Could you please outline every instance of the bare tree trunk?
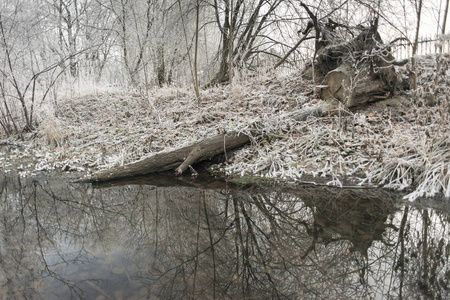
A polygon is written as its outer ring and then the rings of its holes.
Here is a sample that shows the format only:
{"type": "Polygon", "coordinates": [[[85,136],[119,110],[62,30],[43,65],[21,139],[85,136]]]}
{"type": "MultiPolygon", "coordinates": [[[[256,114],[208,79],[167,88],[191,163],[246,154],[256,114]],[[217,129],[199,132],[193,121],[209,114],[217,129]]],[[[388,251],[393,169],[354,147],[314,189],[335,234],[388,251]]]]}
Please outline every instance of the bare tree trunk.
{"type": "Polygon", "coordinates": [[[68,60],[69,72],[70,76],[75,78],[79,76],[79,64],[78,60],[74,54],[78,52],[78,39],[80,38],[80,34],[82,18],[86,11],[87,6],[86,2],[76,0],[70,1],[59,0],[58,2],[55,0],[53,6],[56,10],[58,14],[58,23],[59,45],[61,52],[71,58],[68,60]]]}
{"type": "MultiPolygon", "coordinates": [[[[433,93],[429,102],[428,105],[433,106],[436,102],[437,94],[439,89],[437,88],[439,80],[442,64],[442,55],[443,47],[441,43],[443,42],[441,37],[440,36],[441,42],[438,46],[438,53],[436,69],[434,81],[434,93],[433,93]]],[[[442,25],[441,35],[445,35],[447,17],[448,13],[449,5],[450,0],[447,0],[443,18],[442,25]]]]}
{"type": "Polygon", "coordinates": [[[228,75],[229,67],[229,63],[228,61],[230,57],[229,50],[230,52],[230,40],[229,42],[231,26],[229,18],[230,10],[229,6],[228,1],[225,1],[224,16],[224,20],[222,25],[220,18],[219,6],[216,0],[214,0],[214,5],[216,21],[218,27],[221,34],[221,41],[219,53],[220,61],[219,66],[219,70],[209,84],[214,84],[226,82],[229,78],[228,75]]]}
{"type": "Polygon", "coordinates": [[[228,17],[230,21],[229,35],[228,44],[228,72],[228,78],[229,84],[233,84],[232,83],[233,74],[232,76],[233,69],[233,55],[234,45],[233,41],[234,35],[233,31],[234,9],[234,0],[229,0],[230,2],[230,16],[228,17]]]}
{"type": "Polygon", "coordinates": [[[418,45],[419,37],[420,25],[423,0],[419,0],[418,7],[416,8],[417,10],[417,16],[416,29],[415,36],[412,53],[412,58],[411,62],[412,66],[411,79],[411,87],[413,90],[417,90],[418,85],[417,78],[417,63],[415,55],[417,54],[418,45]]]}
{"type": "Polygon", "coordinates": [[[158,47],[156,51],[157,52],[156,67],[156,79],[159,87],[162,87],[166,82],[166,76],[165,57],[164,52],[165,50],[164,43],[158,47]]]}
{"type": "Polygon", "coordinates": [[[150,37],[150,32],[153,26],[154,18],[154,9],[152,0],[147,0],[145,3],[145,20],[143,24],[140,19],[139,13],[136,9],[136,5],[140,2],[121,0],[119,9],[117,11],[113,6],[109,8],[116,16],[120,23],[120,38],[122,55],[126,71],[127,71],[132,84],[135,86],[139,84],[139,73],[144,67],[146,63],[146,59],[145,55],[150,37]],[[130,45],[133,38],[133,33],[137,46],[137,53],[132,56],[132,50],[130,45]],[[138,25],[142,23],[145,27],[145,29],[141,30],[138,25]],[[128,27],[134,23],[134,29],[128,27]],[[131,12],[131,19],[129,16],[131,12]]]}
{"type": "Polygon", "coordinates": [[[194,67],[192,60],[188,40],[185,19],[184,21],[184,16],[181,4],[181,0],[176,1],[178,2],[179,11],[182,23],[186,48],[186,52],[188,57],[189,64],[191,76],[193,83],[197,99],[199,99],[200,95],[198,87],[197,66],[196,67],[197,62],[198,36],[199,17],[198,15],[199,13],[198,8],[199,10],[198,1],[197,4],[196,29],[195,37],[196,41],[195,44],[195,48],[194,67]]]}
{"type": "Polygon", "coordinates": [[[225,0],[223,9],[220,8],[217,0],[214,0],[214,6],[216,21],[218,27],[221,35],[221,40],[219,52],[219,69],[214,77],[207,85],[229,82],[233,79],[231,73],[233,68],[241,68],[251,60],[249,59],[260,52],[257,42],[263,36],[262,32],[266,29],[270,20],[270,16],[273,16],[276,9],[283,1],[279,0],[274,1],[256,0],[251,5],[247,6],[245,0],[225,0]],[[223,23],[220,17],[223,11],[223,23]]]}
{"type": "Polygon", "coordinates": [[[31,121],[25,101],[25,96],[22,92],[18,83],[12,61],[8,43],[6,39],[6,35],[4,29],[1,13],[0,14],[0,32],[5,51],[7,69],[8,67],[11,74],[12,79],[10,80],[13,86],[13,87],[17,94],[17,98],[20,102],[22,109],[23,114],[26,122],[26,127],[31,130],[32,126],[31,121]]]}
{"type": "Polygon", "coordinates": [[[196,2],[196,22],[195,39],[194,68],[194,87],[197,99],[200,99],[199,83],[198,76],[198,57],[199,37],[199,28],[200,8],[200,1],[198,0],[196,2]]]}

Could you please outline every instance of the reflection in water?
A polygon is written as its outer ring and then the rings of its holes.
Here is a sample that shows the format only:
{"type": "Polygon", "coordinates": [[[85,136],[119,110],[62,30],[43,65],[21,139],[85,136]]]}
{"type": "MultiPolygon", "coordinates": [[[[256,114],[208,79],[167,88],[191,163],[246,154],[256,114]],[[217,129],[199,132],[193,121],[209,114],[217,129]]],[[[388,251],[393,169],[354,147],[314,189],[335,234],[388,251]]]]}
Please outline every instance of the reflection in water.
{"type": "Polygon", "coordinates": [[[243,190],[228,189],[221,183],[212,183],[213,188],[185,186],[161,187],[145,184],[133,184],[96,188],[90,185],[61,183],[42,180],[29,181],[0,177],[0,299],[277,299],[414,299],[419,298],[444,299],[449,297],[450,281],[449,256],[450,252],[449,233],[450,213],[406,206],[385,192],[367,190],[357,191],[306,187],[265,190],[257,188],[243,190]]]}

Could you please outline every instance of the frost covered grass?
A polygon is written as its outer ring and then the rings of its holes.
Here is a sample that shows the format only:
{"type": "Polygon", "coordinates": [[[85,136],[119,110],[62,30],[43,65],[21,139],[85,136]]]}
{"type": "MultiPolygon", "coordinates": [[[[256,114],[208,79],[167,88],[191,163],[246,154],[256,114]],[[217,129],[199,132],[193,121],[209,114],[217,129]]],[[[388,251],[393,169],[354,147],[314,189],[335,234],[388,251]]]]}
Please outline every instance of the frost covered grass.
{"type": "Polygon", "coordinates": [[[293,75],[275,76],[241,79],[230,87],[215,87],[202,91],[201,99],[197,100],[192,91],[170,87],[143,92],[135,91],[98,91],[93,94],[59,99],[54,106],[43,108],[39,115],[39,125],[37,130],[24,136],[24,142],[13,137],[2,139],[1,144],[10,149],[9,159],[3,152],[0,156],[4,170],[19,167],[11,162],[13,156],[20,164],[20,171],[25,175],[39,171],[78,171],[86,173],[125,164],[162,151],[169,151],[224,132],[237,131],[252,135],[251,144],[239,150],[219,167],[227,176],[259,176],[294,182],[302,181],[306,174],[330,185],[345,186],[348,182],[361,185],[382,186],[393,189],[410,191],[407,197],[411,201],[419,197],[429,197],[442,194],[450,198],[450,138],[449,101],[444,98],[449,94],[445,84],[441,84],[438,104],[432,107],[425,107],[421,100],[415,101],[399,97],[384,101],[362,110],[352,111],[343,108],[335,114],[324,117],[310,117],[305,121],[298,122],[288,117],[292,111],[317,104],[313,93],[314,87],[303,82],[300,76],[293,75]]]}
{"type": "Polygon", "coordinates": [[[398,189],[404,189],[415,185],[415,190],[406,197],[410,200],[414,200],[418,197],[431,197],[441,193],[446,197],[450,197],[450,125],[448,121],[448,114],[442,118],[442,107],[436,107],[434,108],[420,108],[410,113],[417,118],[412,121],[410,126],[397,126],[393,133],[393,139],[385,147],[384,163],[375,170],[377,171],[370,174],[374,179],[387,187],[398,189]]]}
{"type": "Polygon", "coordinates": [[[288,101],[286,95],[277,96],[268,92],[270,88],[280,89],[280,84],[276,79],[272,82],[268,81],[242,83],[233,90],[218,87],[203,91],[201,102],[190,91],[170,87],[152,90],[145,93],[136,91],[115,91],[111,93],[99,91],[92,94],[64,98],[54,102],[53,106],[42,107],[39,113],[38,127],[34,132],[25,134],[23,141],[16,137],[3,138],[0,143],[11,150],[7,152],[22,160],[33,160],[36,169],[29,171],[74,170],[89,172],[128,163],[157,152],[169,150],[187,145],[213,135],[229,131],[245,130],[251,122],[269,118],[281,111],[291,109],[290,104],[296,102],[288,101]],[[239,88],[239,99],[235,98],[239,88]]]}
{"type": "Polygon", "coordinates": [[[235,158],[236,163],[225,165],[227,174],[256,175],[287,180],[300,180],[306,174],[324,178],[329,185],[344,186],[344,180],[349,178],[361,185],[375,185],[398,190],[412,190],[406,197],[410,200],[425,196],[431,197],[443,192],[445,197],[450,197],[450,126],[449,122],[421,123],[420,110],[411,109],[407,113],[393,117],[391,109],[387,108],[382,111],[352,113],[347,111],[345,117],[334,116],[323,118],[311,118],[306,122],[295,122],[280,116],[279,123],[271,123],[271,129],[266,128],[267,137],[275,137],[274,141],[266,139],[240,151],[235,158]]]}

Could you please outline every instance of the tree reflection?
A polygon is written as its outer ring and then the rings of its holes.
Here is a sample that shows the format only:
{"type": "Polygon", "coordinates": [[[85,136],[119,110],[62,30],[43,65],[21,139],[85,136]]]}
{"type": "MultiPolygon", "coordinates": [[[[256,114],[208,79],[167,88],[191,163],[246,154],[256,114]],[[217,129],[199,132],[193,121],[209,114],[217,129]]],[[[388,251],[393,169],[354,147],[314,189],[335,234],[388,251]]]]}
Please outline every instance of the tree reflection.
{"type": "Polygon", "coordinates": [[[304,298],[334,299],[371,298],[415,298],[419,295],[435,299],[448,298],[450,275],[448,260],[450,251],[448,230],[449,212],[405,206],[388,193],[375,190],[346,190],[308,187],[269,189],[256,188],[234,189],[214,183],[218,189],[199,187],[159,187],[141,184],[97,188],[87,185],[5,178],[0,178],[1,203],[0,298],[4,299],[119,298],[135,299],[157,297],[165,299],[296,299],[304,298]]]}
{"type": "Polygon", "coordinates": [[[450,252],[449,235],[448,223],[450,214],[447,212],[432,212],[428,209],[424,208],[410,212],[408,207],[406,207],[401,222],[401,228],[399,236],[399,258],[395,266],[395,270],[401,273],[400,279],[399,298],[404,299],[408,299],[412,297],[416,294],[421,294],[430,299],[448,299],[450,288],[450,269],[448,265],[450,252]]]}

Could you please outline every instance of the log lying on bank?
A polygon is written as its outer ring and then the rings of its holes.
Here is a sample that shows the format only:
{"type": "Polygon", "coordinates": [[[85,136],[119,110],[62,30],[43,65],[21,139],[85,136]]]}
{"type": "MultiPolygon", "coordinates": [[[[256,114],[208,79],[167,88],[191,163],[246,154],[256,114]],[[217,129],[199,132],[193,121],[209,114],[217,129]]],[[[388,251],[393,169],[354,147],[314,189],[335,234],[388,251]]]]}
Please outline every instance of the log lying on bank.
{"type": "MultiPolygon", "coordinates": [[[[142,175],[147,175],[149,174],[174,170],[176,175],[180,175],[192,165],[196,163],[210,159],[227,151],[242,147],[250,142],[250,136],[241,133],[233,132],[231,133],[217,135],[213,137],[205,139],[192,145],[171,151],[158,153],[143,159],[139,161],[105,170],[98,171],[89,177],[82,178],[77,182],[103,182],[142,175]]],[[[333,112],[337,107],[337,101],[320,101],[317,105],[306,108],[290,113],[285,117],[300,121],[306,120],[310,116],[321,116],[333,112]]],[[[259,125],[254,128],[262,128],[261,123],[259,125]]],[[[259,134],[255,131],[255,135],[259,134]]]]}
{"type": "Polygon", "coordinates": [[[192,145],[168,152],[162,152],[133,163],[104,170],[94,173],[90,178],[82,178],[77,182],[102,182],[141,175],[145,175],[153,173],[175,170],[176,175],[180,175],[191,165],[197,162],[203,161],[211,158],[226,151],[241,147],[250,142],[250,138],[246,135],[234,132],[227,134],[222,134],[209,138],[203,140],[192,145]]]}
{"type": "Polygon", "coordinates": [[[320,101],[318,104],[298,110],[288,114],[284,117],[294,120],[298,122],[305,121],[309,116],[321,117],[327,115],[331,115],[338,111],[339,106],[338,102],[331,99],[324,101],[320,101]]]}

